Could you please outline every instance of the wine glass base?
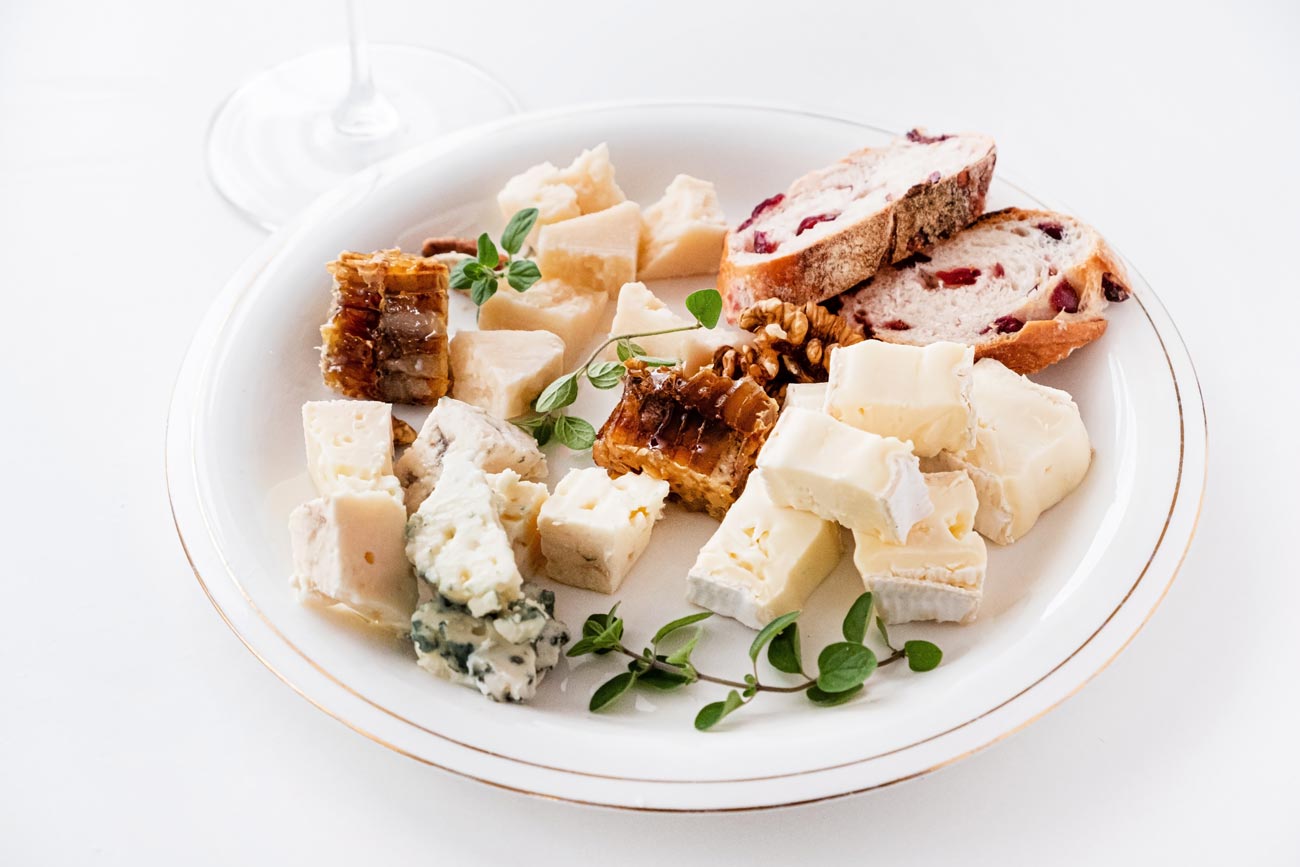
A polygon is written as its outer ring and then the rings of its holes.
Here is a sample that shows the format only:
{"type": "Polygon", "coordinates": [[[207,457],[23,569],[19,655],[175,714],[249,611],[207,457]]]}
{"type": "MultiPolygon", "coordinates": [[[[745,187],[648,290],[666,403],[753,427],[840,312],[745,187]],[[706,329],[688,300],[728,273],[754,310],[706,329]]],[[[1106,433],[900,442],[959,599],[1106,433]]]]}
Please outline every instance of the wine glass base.
{"type": "Polygon", "coordinates": [[[400,122],[392,133],[378,138],[348,136],[338,130],[331,117],[348,90],[349,56],[345,46],[322,49],[275,66],[243,84],[217,109],[207,134],[206,157],[209,177],[220,194],[245,217],[270,230],[284,224],[292,215],[342,179],[385,158],[438,135],[517,112],[520,105],[501,83],[466,60],[433,48],[381,43],[368,46],[369,59],[376,88],[396,109],[400,122]]]}

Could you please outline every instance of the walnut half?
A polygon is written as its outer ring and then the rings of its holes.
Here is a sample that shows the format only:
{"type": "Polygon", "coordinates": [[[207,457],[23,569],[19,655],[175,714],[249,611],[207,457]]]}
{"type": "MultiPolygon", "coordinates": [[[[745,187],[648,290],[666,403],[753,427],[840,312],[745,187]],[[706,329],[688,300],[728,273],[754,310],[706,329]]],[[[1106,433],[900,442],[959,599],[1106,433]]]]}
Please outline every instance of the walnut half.
{"type": "Polygon", "coordinates": [[[734,379],[747,375],[761,383],[771,396],[780,399],[788,383],[822,382],[828,378],[830,353],[835,347],[861,342],[864,338],[841,319],[815,303],[795,304],[770,297],[743,310],[738,321],[738,326],[757,335],[752,345],[738,347],[722,347],[714,353],[714,371],[734,379]]]}

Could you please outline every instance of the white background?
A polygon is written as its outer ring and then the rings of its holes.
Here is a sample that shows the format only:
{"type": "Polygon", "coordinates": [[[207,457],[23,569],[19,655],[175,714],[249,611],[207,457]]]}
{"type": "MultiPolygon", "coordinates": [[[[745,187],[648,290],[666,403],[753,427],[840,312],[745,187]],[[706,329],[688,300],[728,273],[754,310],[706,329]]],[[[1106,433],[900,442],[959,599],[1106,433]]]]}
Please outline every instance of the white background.
{"type": "Polygon", "coordinates": [[[491,3],[372,0],[363,4],[373,38],[448,45],[479,58],[533,109],[599,99],[696,97],[769,101],[851,116],[889,128],[982,129],[999,140],[999,172],[1085,216],[1133,259],[1170,309],[1198,364],[1210,422],[1210,476],[1199,533],[1164,605],[1123,655],[1079,695],[1025,731],[962,763],[912,783],[811,808],[726,816],[666,816],[597,811],[513,795],[452,777],[389,752],[315,711],[259,664],[224,626],[193,580],[170,523],[163,477],[163,427],[171,382],[193,328],[227,276],[264,236],[226,208],[206,184],[200,147],[211,109],[244,76],[342,36],[341,2],[65,3],[0,1],[0,368],[6,388],[0,419],[0,864],[462,863],[853,863],[896,864],[1296,863],[1300,858],[1300,674],[1296,403],[1300,398],[1300,217],[1300,6],[1292,2],[1181,5],[1164,11],[1123,3],[491,3]]]}

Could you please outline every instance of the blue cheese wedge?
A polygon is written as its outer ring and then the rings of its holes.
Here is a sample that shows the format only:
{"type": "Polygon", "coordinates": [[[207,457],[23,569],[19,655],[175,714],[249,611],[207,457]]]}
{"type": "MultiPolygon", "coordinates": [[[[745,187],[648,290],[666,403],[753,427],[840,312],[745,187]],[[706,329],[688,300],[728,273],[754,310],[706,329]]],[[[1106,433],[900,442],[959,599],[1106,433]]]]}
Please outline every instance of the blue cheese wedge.
{"type": "Polygon", "coordinates": [[[528,583],[523,588],[523,595],[499,612],[481,617],[440,595],[420,606],[410,620],[410,627],[419,665],[430,673],[455,683],[475,688],[494,701],[521,702],[532,698],[547,672],[558,663],[562,648],[569,640],[568,628],[554,617],[554,594],[528,583]]]}
{"type": "Polygon", "coordinates": [[[687,601],[734,619],[757,630],[778,616],[802,608],[807,599],[835,567],[842,554],[839,527],[812,514],[780,506],[772,501],[760,471],[751,474],[739,499],[730,507],[717,531],[703,547],[687,577],[687,601]]]}
{"type": "Polygon", "coordinates": [[[975,619],[982,595],[987,559],[985,541],[972,529],[978,505],[975,487],[965,472],[928,473],[924,480],[935,510],[927,517],[913,526],[904,543],[891,544],[870,533],[855,533],[854,562],[884,619],[889,624],[929,620],[967,623],[975,619]]]}
{"type": "Polygon", "coordinates": [[[391,406],[383,402],[352,400],[309,401],[301,407],[309,475],[318,494],[324,496],[347,491],[381,490],[400,499],[403,491],[393,469],[393,441],[391,406]]]}

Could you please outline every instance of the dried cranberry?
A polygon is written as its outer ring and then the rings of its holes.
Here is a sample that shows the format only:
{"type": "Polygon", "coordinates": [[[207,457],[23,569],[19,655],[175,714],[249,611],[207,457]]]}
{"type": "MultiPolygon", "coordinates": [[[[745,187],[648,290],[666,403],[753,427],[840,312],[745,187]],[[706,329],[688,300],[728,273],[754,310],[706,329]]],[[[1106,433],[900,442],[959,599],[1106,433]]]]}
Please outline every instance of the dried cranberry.
{"type": "Polygon", "coordinates": [[[970,268],[957,268],[949,270],[936,272],[935,276],[946,286],[967,286],[975,284],[981,273],[980,269],[970,268]]]}
{"type": "Polygon", "coordinates": [[[1053,308],[1059,312],[1074,313],[1078,311],[1079,299],[1078,293],[1072,286],[1067,279],[1063,278],[1052,291],[1050,298],[1050,302],[1053,308]]]}
{"type": "Polygon", "coordinates": [[[921,144],[932,144],[944,141],[952,137],[946,134],[935,136],[930,136],[923,133],[918,129],[915,128],[910,130],[906,134],[906,139],[911,142],[921,144]]]}
{"type": "Polygon", "coordinates": [[[1000,262],[995,264],[993,271],[994,277],[1000,278],[1005,276],[1005,270],[1002,264],[1000,262]]]}
{"type": "Polygon", "coordinates": [[[1052,221],[1045,221],[1036,224],[1036,227],[1049,237],[1057,241],[1062,240],[1064,228],[1061,223],[1052,221]]]}
{"type": "Polygon", "coordinates": [[[993,324],[998,334],[1017,332],[1023,328],[1024,322],[1017,318],[1009,315],[997,318],[993,324]]]}
{"type": "Polygon", "coordinates": [[[752,211],[750,217],[737,227],[736,232],[745,231],[763,212],[781,203],[784,199],[785,195],[779,193],[760,202],[752,211]]]}
{"type": "Polygon", "coordinates": [[[1114,279],[1113,275],[1109,271],[1102,274],[1102,284],[1104,295],[1107,301],[1114,302],[1121,302],[1127,299],[1130,295],[1129,290],[1124,286],[1114,279]]]}
{"type": "Polygon", "coordinates": [[[799,224],[796,231],[796,236],[802,234],[805,230],[809,229],[822,222],[834,221],[838,216],[838,213],[824,213],[805,217],[799,224]]]}
{"type": "Polygon", "coordinates": [[[936,170],[931,173],[928,177],[928,181],[931,183],[936,183],[940,180],[941,176],[940,172],[936,170]]]}
{"type": "Polygon", "coordinates": [[[906,321],[899,319],[894,319],[883,324],[882,327],[889,330],[900,331],[910,330],[911,326],[906,321]]]}
{"type": "Polygon", "coordinates": [[[913,267],[919,263],[929,263],[932,258],[921,252],[916,252],[897,262],[893,265],[894,269],[900,271],[913,267]]]}
{"type": "Polygon", "coordinates": [[[770,240],[765,232],[759,230],[754,232],[753,241],[753,252],[760,254],[765,254],[773,252],[777,249],[778,243],[770,240]]]}

